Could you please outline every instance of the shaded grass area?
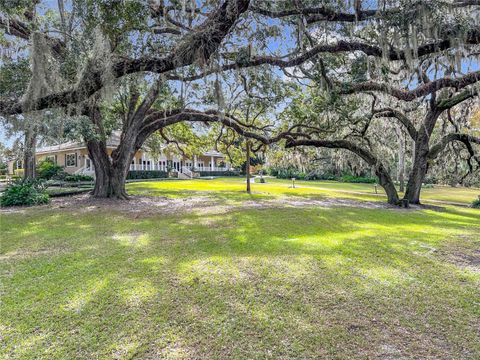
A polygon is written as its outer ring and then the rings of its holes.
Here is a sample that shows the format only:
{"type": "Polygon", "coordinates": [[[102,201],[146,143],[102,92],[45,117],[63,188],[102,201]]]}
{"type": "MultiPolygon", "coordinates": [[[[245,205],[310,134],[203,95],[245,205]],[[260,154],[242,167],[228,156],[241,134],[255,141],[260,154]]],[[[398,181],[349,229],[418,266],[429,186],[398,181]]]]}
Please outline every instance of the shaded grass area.
{"type": "MultiPolygon", "coordinates": [[[[474,358],[480,355],[479,321],[480,317],[480,274],[473,260],[460,263],[453,260],[465,253],[475,259],[479,245],[480,217],[478,210],[448,207],[440,211],[427,210],[413,211],[349,208],[292,208],[244,209],[234,206],[226,210],[194,211],[183,214],[152,214],[134,218],[114,210],[106,214],[98,209],[54,209],[45,207],[1,214],[2,237],[0,254],[1,275],[0,352],[4,358],[133,358],[399,358],[474,358]]],[[[199,190],[187,182],[181,182],[187,192],[199,190]]],[[[172,190],[159,190],[160,195],[176,195],[172,190]]],[[[143,189],[129,186],[131,192],[143,189]]]]}

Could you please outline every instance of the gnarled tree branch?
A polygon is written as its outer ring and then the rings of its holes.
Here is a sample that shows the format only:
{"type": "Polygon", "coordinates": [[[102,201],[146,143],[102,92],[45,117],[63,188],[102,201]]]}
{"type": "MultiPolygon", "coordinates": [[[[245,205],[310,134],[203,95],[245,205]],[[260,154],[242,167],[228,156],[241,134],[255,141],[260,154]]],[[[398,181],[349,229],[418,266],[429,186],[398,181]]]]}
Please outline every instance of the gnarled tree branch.
{"type": "MultiPolygon", "coordinates": [[[[226,0],[200,25],[195,28],[193,32],[185,35],[171,53],[161,58],[144,57],[136,59],[129,59],[119,58],[113,59],[112,73],[115,78],[119,78],[125,75],[145,71],[160,73],[164,73],[180,67],[192,64],[196,61],[205,62],[219,47],[223,39],[229,32],[239,17],[247,10],[250,0],[226,0]]],[[[51,94],[37,99],[30,110],[38,110],[55,107],[61,107],[85,100],[103,87],[102,75],[105,69],[98,69],[87,74],[88,78],[84,79],[75,88],[59,93],[51,94]]],[[[23,101],[13,100],[0,101],[0,114],[8,115],[22,113],[24,106],[23,101]]]]}

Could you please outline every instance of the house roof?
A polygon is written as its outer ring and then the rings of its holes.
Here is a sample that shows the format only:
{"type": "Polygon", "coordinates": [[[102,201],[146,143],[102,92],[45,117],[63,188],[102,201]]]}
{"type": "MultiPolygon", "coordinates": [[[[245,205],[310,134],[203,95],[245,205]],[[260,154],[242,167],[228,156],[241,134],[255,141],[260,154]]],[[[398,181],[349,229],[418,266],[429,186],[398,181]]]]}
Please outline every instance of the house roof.
{"type": "Polygon", "coordinates": [[[66,150],[72,150],[84,148],[86,147],[85,143],[81,142],[67,142],[62,144],[43,147],[36,150],[36,154],[53,153],[58,152],[66,150]]]}
{"type": "Polygon", "coordinates": [[[209,150],[211,151],[204,152],[203,155],[206,156],[214,156],[218,157],[223,156],[221,157],[225,156],[223,154],[219,152],[214,150],[209,150]]]}

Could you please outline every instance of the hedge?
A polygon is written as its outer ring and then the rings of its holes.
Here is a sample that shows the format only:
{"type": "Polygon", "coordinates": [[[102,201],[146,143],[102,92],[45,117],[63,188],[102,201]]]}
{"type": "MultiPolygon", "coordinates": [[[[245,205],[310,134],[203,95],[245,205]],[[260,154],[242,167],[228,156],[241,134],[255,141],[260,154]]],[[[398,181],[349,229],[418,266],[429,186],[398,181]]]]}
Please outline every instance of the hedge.
{"type": "Polygon", "coordinates": [[[236,171],[195,171],[195,172],[200,174],[201,177],[206,177],[211,176],[215,177],[230,176],[238,176],[240,172],[236,171]]]}
{"type": "Polygon", "coordinates": [[[345,175],[340,178],[340,181],[348,183],[377,183],[378,181],[379,180],[375,177],[365,177],[349,175],[345,175]]]}
{"type": "Polygon", "coordinates": [[[168,173],[164,171],[152,170],[136,170],[132,171],[129,171],[127,175],[127,180],[132,179],[147,179],[162,178],[166,178],[168,177],[168,173]]]}
{"type": "Polygon", "coordinates": [[[473,208],[477,208],[480,209],[480,197],[479,195],[478,199],[477,199],[472,202],[472,206],[473,208]]]}

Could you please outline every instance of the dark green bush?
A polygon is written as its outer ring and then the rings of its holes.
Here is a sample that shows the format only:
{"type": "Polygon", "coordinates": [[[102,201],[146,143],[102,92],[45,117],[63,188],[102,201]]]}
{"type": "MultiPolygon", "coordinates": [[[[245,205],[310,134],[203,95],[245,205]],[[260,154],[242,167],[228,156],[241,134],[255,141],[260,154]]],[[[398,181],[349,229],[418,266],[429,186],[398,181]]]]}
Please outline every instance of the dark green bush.
{"type": "Polygon", "coordinates": [[[472,203],[472,207],[475,208],[480,209],[480,197],[479,195],[478,199],[474,200],[472,203]]]}
{"type": "Polygon", "coordinates": [[[335,175],[330,172],[323,172],[316,170],[310,172],[306,174],[293,167],[279,168],[273,167],[269,167],[267,171],[269,175],[274,176],[281,179],[289,179],[293,178],[301,180],[322,180],[339,181],[353,183],[377,183],[377,177],[360,176],[356,176],[349,174],[345,174],[340,177],[335,175]]]}
{"type": "Polygon", "coordinates": [[[335,175],[330,173],[322,173],[314,171],[312,171],[305,176],[305,180],[327,180],[334,181],[339,179],[338,176],[335,175]]]}
{"type": "Polygon", "coordinates": [[[305,173],[298,170],[292,167],[287,167],[289,168],[269,168],[267,172],[270,174],[268,175],[274,176],[281,179],[289,179],[294,178],[302,180],[305,179],[306,175],[305,173]]]}
{"type": "Polygon", "coordinates": [[[239,174],[239,172],[235,171],[195,171],[195,172],[200,174],[201,177],[206,177],[211,176],[215,177],[232,176],[238,176],[239,174]]]}
{"type": "Polygon", "coordinates": [[[146,171],[140,170],[137,170],[133,171],[129,171],[127,175],[127,179],[147,179],[162,178],[166,178],[168,177],[168,173],[164,171],[159,171],[153,170],[149,171],[145,170],[146,171]]]}
{"type": "Polygon", "coordinates": [[[49,200],[49,196],[46,192],[43,181],[37,180],[19,180],[9,184],[3,193],[0,197],[0,206],[4,207],[28,205],[29,206],[33,205],[46,204],[49,200]]]}
{"type": "Polygon", "coordinates": [[[440,183],[439,179],[434,176],[427,176],[424,181],[425,184],[438,184],[440,183]]]}
{"type": "Polygon", "coordinates": [[[37,177],[41,179],[48,180],[54,178],[58,178],[63,172],[63,167],[54,163],[50,160],[47,159],[42,161],[38,164],[36,169],[37,175],[37,177]]]}
{"type": "Polygon", "coordinates": [[[340,181],[350,183],[377,183],[378,181],[379,180],[375,177],[365,177],[349,175],[343,175],[340,179],[340,181]]]}
{"type": "Polygon", "coordinates": [[[69,175],[65,176],[64,181],[71,182],[89,181],[93,181],[95,179],[91,176],[82,174],[76,174],[72,175],[69,175]]]}

